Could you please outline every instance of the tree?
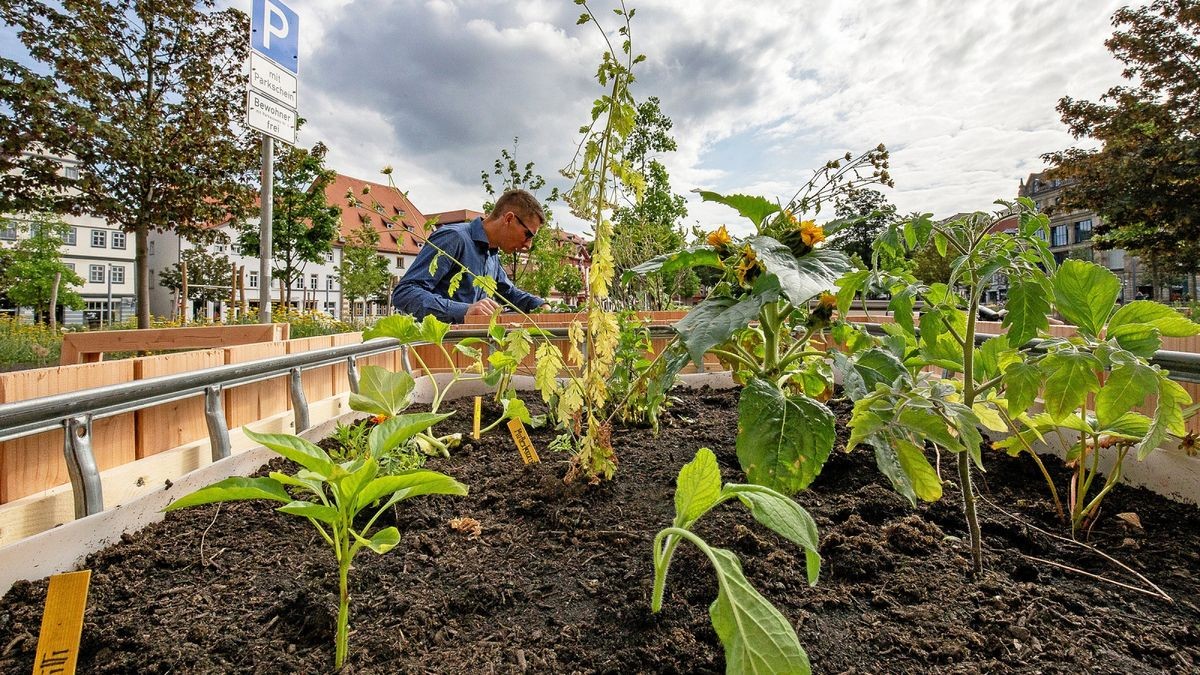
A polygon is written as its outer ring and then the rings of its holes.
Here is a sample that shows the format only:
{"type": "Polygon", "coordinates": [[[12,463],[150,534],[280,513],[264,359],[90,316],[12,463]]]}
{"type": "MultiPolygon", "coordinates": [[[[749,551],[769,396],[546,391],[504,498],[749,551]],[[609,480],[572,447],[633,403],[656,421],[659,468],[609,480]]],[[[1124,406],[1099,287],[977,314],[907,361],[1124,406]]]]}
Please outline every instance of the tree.
{"type": "Polygon", "coordinates": [[[340,281],[343,294],[349,299],[351,318],[355,301],[360,298],[365,300],[381,292],[386,293],[387,287],[391,279],[387,261],[378,255],[379,233],[371,226],[365,223],[347,236],[342,251],[342,258],[340,270],[340,281]]]}
{"type": "Polygon", "coordinates": [[[1102,248],[1122,248],[1182,271],[1195,272],[1200,266],[1200,214],[1195,205],[1200,202],[1200,31],[1200,0],[1155,0],[1144,7],[1119,9],[1113,16],[1114,34],[1104,43],[1124,66],[1123,75],[1132,84],[1111,88],[1098,102],[1080,101],[1064,96],[1056,107],[1074,137],[1101,141],[1100,150],[1073,148],[1043,155],[1052,166],[1050,177],[1068,179],[1063,206],[1093,209],[1104,221],[1097,225],[1095,241],[1102,248]]]}
{"type": "MultiPolygon", "coordinates": [[[[625,155],[632,168],[645,179],[645,187],[640,199],[616,209],[614,215],[613,255],[617,275],[651,258],[681,247],[685,240],[684,230],[677,225],[687,214],[685,198],[672,192],[667,169],[654,155],[677,150],[677,145],[670,133],[673,121],[662,112],[658,97],[651,97],[637,106],[635,125],[626,141],[625,155]]],[[[688,272],[684,271],[666,278],[659,272],[641,278],[632,284],[614,288],[614,295],[625,307],[640,303],[651,309],[666,307],[673,295],[680,294],[690,282],[688,272]]]]}
{"type": "MultiPolygon", "coordinates": [[[[532,242],[529,254],[501,254],[501,264],[511,270],[510,276],[519,287],[526,288],[544,297],[552,286],[559,270],[557,266],[544,272],[538,272],[538,265],[544,263],[552,265],[559,263],[566,253],[559,256],[560,240],[549,232],[553,214],[547,205],[560,199],[558,188],[553,188],[549,196],[541,200],[546,221],[532,242]],[[545,288],[545,293],[537,293],[537,288],[545,288]]],[[[535,195],[544,188],[546,182],[543,176],[536,172],[534,161],[529,161],[522,167],[516,160],[519,138],[514,136],[512,151],[501,148],[500,157],[494,160],[492,174],[481,170],[481,184],[489,196],[483,205],[483,211],[488,214],[492,212],[496,198],[508,190],[523,189],[535,195]],[[498,191],[491,176],[494,176],[500,187],[498,191]]]]}
{"type": "MultiPolygon", "coordinates": [[[[327,148],[323,143],[317,143],[312,149],[290,148],[277,157],[274,167],[273,214],[272,225],[273,277],[283,281],[285,288],[283,303],[290,305],[292,287],[299,285],[302,289],[306,264],[320,262],[332,249],[334,239],[338,237],[342,210],[329,204],[326,198],[326,188],[336,177],[336,172],[323,167],[327,148]]],[[[255,225],[244,225],[239,238],[239,250],[245,256],[258,256],[261,230],[255,225]]]]}
{"type": "Polygon", "coordinates": [[[70,227],[56,218],[37,214],[31,224],[23,226],[29,236],[20,240],[11,251],[3,271],[3,281],[0,285],[5,288],[9,301],[18,306],[33,307],[37,321],[47,320],[50,301],[53,292],[56,275],[61,275],[57,297],[57,304],[74,309],[83,309],[84,300],[72,287],[82,286],[83,280],[68,266],[62,262],[60,251],[70,227]]]}
{"type": "Polygon", "coordinates": [[[515,281],[517,286],[542,297],[548,296],[565,269],[572,266],[569,259],[570,251],[570,244],[563,240],[561,230],[553,226],[540,228],[535,236],[529,251],[523,255],[524,264],[518,266],[515,281]]]}
{"type": "Polygon", "coordinates": [[[182,251],[181,262],[159,272],[160,285],[177,293],[182,292],[182,275],[181,264],[186,263],[188,289],[188,300],[202,302],[220,302],[229,299],[232,275],[232,263],[226,255],[210,253],[203,245],[182,251]]]}
{"type": "Polygon", "coordinates": [[[881,192],[868,188],[854,189],[835,202],[835,217],[841,219],[852,219],[849,223],[829,237],[827,245],[843,252],[852,258],[856,257],[864,268],[869,267],[872,259],[873,245],[876,238],[889,224],[897,219],[896,209],[881,192]]]}
{"type": "Polygon", "coordinates": [[[92,213],[134,235],[136,256],[135,277],[138,327],[149,328],[148,232],[175,229],[183,236],[200,237],[204,224],[242,214],[252,206],[251,184],[257,161],[256,146],[240,123],[245,114],[245,80],[241,69],[247,57],[249,23],[246,14],[233,8],[217,10],[215,0],[165,0],[150,3],[139,0],[82,0],[63,4],[38,0],[6,0],[0,4],[0,20],[17,28],[17,35],[35,62],[52,71],[47,77],[8,59],[0,60],[0,127],[4,132],[1,170],[21,170],[23,178],[0,182],[0,207],[50,203],[58,212],[92,213]],[[58,177],[53,157],[72,162],[77,170],[58,177]]]}
{"type": "Polygon", "coordinates": [[[554,286],[562,295],[565,302],[573,305],[576,300],[583,289],[583,279],[581,271],[575,266],[569,264],[562,268],[558,278],[555,282],[554,286]]]}

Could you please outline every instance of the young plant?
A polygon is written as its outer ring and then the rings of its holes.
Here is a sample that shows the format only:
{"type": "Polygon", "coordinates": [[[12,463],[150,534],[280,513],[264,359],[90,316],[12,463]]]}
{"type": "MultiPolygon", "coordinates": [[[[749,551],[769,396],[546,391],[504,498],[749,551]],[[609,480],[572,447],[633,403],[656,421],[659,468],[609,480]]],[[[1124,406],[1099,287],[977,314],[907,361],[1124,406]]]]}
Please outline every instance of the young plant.
{"type": "MultiPolygon", "coordinates": [[[[356,423],[344,424],[338,423],[330,438],[338,447],[329,450],[331,459],[339,463],[353,461],[372,455],[369,441],[370,433],[374,427],[369,420],[363,420],[356,423]]],[[[423,467],[426,455],[419,451],[414,442],[403,445],[399,445],[381,454],[376,457],[382,474],[391,475],[423,467]]]]}
{"type": "Polygon", "coordinates": [[[657,416],[665,399],[665,392],[656,392],[658,396],[651,396],[649,379],[644,376],[652,364],[652,348],[648,320],[640,318],[633,310],[624,310],[618,316],[620,331],[614,359],[614,368],[609,383],[613,400],[617,402],[616,412],[624,423],[644,424],[649,423],[657,430],[657,416]]]}
{"type": "Polygon", "coordinates": [[[219,502],[265,499],[283,503],[277,511],[306,518],[333,551],[338,566],[339,605],[335,639],[335,669],[342,668],[348,651],[349,607],[348,576],[354,556],[364,548],[379,554],[385,554],[399,543],[400,533],[394,525],[372,532],[376,520],[393,505],[419,495],[467,495],[467,487],[445,475],[427,470],[416,470],[389,476],[380,476],[377,458],[448,415],[425,414],[396,416],[373,429],[369,437],[370,456],[349,462],[337,463],[324,450],[301,438],[291,435],[259,434],[245,429],[248,437],[301,466],[294,476],[274,471],[267,477],[253,478],[233,477],[201,489],[171,503],[166,511],[219,502]],[[372,511],[371,515],[360,528],[355,522],[360,513],[372,511]]]}
{"type": "Polygon", "coordinates": [[[744,386],[740,394],[737,453],[749,481],[790,494],[807,487],[820,472],[834,444],[834,416],[822,402],[832,389],[824,348],[814,344],[829,325],[835,298],[827,293],[850,267],[844,254],[821,246],[827,231],[812,220],[801,220],[796,213],[819,212],[821,205],[844,191],[872,182],[887,182],[887,151],[881,146],[859,156],[828,162],[784,207],[760,197],[701,192],[703,199],[729,205],[749,220],[754,229],[748,238],[734,238],[723,225],[708,235],[705,243],[655,258],[625,273],[626,279],[656,271],[671,273],[694,267],[713,267],[723,274],[709,296],[673,327],[698,367],[706,353],[714,354],[731,367],[744,386]],[[808,303],[820,297],[814,309],[808,303]]]}
{"type": "Polygon", "coordinates": [[[1103,499],[1121,479],[1124,458],[1132,451],[1140,462],[1170,437],[1185,437],[1185,409],[1193,402],[1184,387],[1168,379],[1168,372],[1148,362],[1161,345],[1160,336],[1182,337],[1200,334],[1200,327],[1171,308],[1141,299],[1119,307],[1120,280],[1109,270],[1089,262],[1070,259],[1057,269],[1050,283],[1056,310],[1077,328],[1076,336],[1044,339],[1039,348],[1043,352],[1022,363],[1011,363],[1002,375],[1006,400],[1005,419],[1017,433],[994,446],[1014,452],[1025,450],[1035,457],[1031,445],[1049,436],[1056,439],[1074,473],[1067,490],[1073,533],[1095,518],[1103,499]],[[1114,454],[1114,464],[1098,491],[1093,492],[1100,469],[1101,454],[1106,450],[1114,454]],[[1027,413],[1039,394],[1043,404],[1041,414],[1027,413]],[[1155,397],[1150,407],[1144,404],[1149,397],[1155,397]]]}
{"type": "Polygon", "coordinates": [[[671,526],[659,532],[653,541],[654,583],[650,609],[656,614],[662,607],[666,577],[676,547],[684,539],[696,546],[711,562],[718,578],[718,596],[709,609],[714,628],[725,650],[726,673],[810,673],[810,664],[791,623],[764,597],[749,584],[734,553],[725,549],[712,547],[691,530],[697,520],[719,504],[736,499],[749,508],[755,520],[802,548],[805,552],[807,576],[810,585],[815,584],[819,574],[818,533],[812,517],[790,498],[766,487],[756,485],[722,484],[716,458],[708,448],[700,448],[693,460],[680,469],[674,500],[676,516],[671,526]]]}

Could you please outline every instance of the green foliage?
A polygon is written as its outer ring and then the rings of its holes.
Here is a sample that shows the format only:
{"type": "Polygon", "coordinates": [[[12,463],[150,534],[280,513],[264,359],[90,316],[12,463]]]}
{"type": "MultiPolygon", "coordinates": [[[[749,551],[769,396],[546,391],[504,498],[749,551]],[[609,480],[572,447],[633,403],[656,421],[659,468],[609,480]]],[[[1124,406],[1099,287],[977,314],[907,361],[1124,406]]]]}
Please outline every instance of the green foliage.
{"type": "Polygon", "coordinates": [[[45,324],[28,324],[9,316],[0,316],[0,370],[11,370],[23,367],[44,367],[50,364],[57,364],[61,353],[62,335],[58,329],[53,329],[45,324]]]}
{"type": "Polygon", "coordinates": [[[663,529],[655,538],[653,548],[655,578],[651,602],[652,613],[661,611],[667,573],[676,547],[683,539],[691,542],[710,560],[717,575],[719,591],[709,610],[714,628],[725,649],[726,673],[810,673],[808,659],[790,622],[746,580],[736,556],[728,550],[712,547],[690,530],[698,519],[723,502],[737,499],[750,510],[756,521],[804,549],[809,583],[816,584],[820,565],[816,524],[808,513],[787,496],[760,485],[722,484],[715,456],[706,448],[701,448],[693,459],[679,471],[675,496],[675,517],[671,527],[663,529]]]}
{"type": "MultiPolygon", "coordinates": [[[[38,317],[48,318],[50,300],[53,293],[56,274],[61,275],[56,300],[57,304],[75,309],[82,309],[84,305],[83,299],[74,288],[82,285],[83,281],[71,268],[61,261],[61,249],[69,228],[62,220],[38,214],[30,224],[18,224],[19,229],[23,229],[28,236],[19,239],[18,243],[9,251],[0,274],[0,288],[14,305],[32,307],[38,317]]],[[[0,219],[0,226],[12,226],[15,221],[0,219]]]]}
{"type": "Polygon", "coordinates": [[[387,289],[391,280],[388,262],[377,253],[379,235],[373,226],[363,223],[359,228],[348,235],[343,245],[339,274],[342,293],[349,299],[352,314],[356,300],[370,298],[387,289]]]}
{"type": "Polygon", "coordinates": [[[1093,209],[1101,215],[1094,238],[1100,247],[1125,249],[1172,271],[1196,272],[1200,241],[1200,221],[1192,205],[1200,201],[1200,143],[1195,132],[1200,124],[1200,77],[1200,5],[1194,0],[1155,0],[1142,6],[1121,8],[1113,16],[1114,33],[1105,44],[1121,64],[1129,84],[1109,89],[1098,102],[1061,98],[1057,109],[1074,138],[1101,142],[1101,148],[1072,148],[1043,156],[1054,167],[1049,177],[1067,179],[1063,207],[1093,209]]]}
{"type": "Polygon", "coordinates": [[[889,223],[898,219],[895,206],[891,205],[883,194],[875,190],[864,188],[847,193],[835,202],[835,216],[847,222],[837,232],[830,235],[829,246],[842,252],[852,259],[856,259],[863,264],[869,263],[873,255],[873,243],[876,238],[889,223]]]}
{"type": "Polygon", "coordinates": [[[295,436],[256,433],[245,429],[247,437],[302,466],[293,476],[275,471],[262,478],[230,478],[201,489],[171,503],[166,511],[219,502],[265,499],[281,503],[280,512],[306,518],[332,550],[338,565],[339,587],[339,607],[335,639],[335,668],[342,668],[348,649],[349,625],[349,601],[348,578],[354,556],[364,547],[378,554],[385,554],[399,543],[400,533],[394,526],[373,530],[376,520],[393,506],[409,498],[422,495],[467,495],[467,487],[447,476],[433,471],[415,470],[393,475],[380,475],[378,455],[409,440],[421,427],[417,425],[406,427],[407,434],[394,432],[400,418],[394,418],[391,423],[378,426],[370,434],[371,455],[339,464],[321,448],[295,436]],[[356,525],[359,514],[374,511],[363,526],[356,525]]]}
{"type": "Polygon", "coordinates": [[[207,246],[195,246],[185,250],[180,254],[181,262],[175,263],[159,272],[160,285],[177,293],[182,292],[182,280],[183,270],[186,266],[189,300],[204,302],[229,301],[232,275],[232,263],[226,255],[209,252],[207,246]]]}
{"type": "Polygon", "coordinates": [[[563,267],[558,278],[554,283],[555,287],[563,297],[565,302],[572,305],[583,289],[584,282],[582,273],[579,268],[572,264],[563,267]]]}
{"type": "Polygon", "coordinates": [[[739,432],[736,442],[738,457],[748,479],[755,484],[773,487],[789,495],[804,489],[816,478],[828,457],[835,439],[835,419],[831,411],[820,403],[801,393],[788,396],[774,383],[755,378],[746,384],[740,396],[738,412],[739,432]]]}
{"type": "Polygon", "coordinates": [[[150,278],[145,239],[151,230],[171,229],[194,239],[204,232],[202,225],[242,216],[253,206],[250,185],[258,165],[256,148],[244,128],[248,16],[237,8],[218,9],[212,0],[145,3],[125,0],[103,3],[60,3],[37,0],[16,0],[0,4],[0,21],[12,27],[37,67],[51,72],[45,77],[11,59],[0,59],[0,68],[13,86],[0,87],[0,128],[7,143],[0,166],[0,212],[52,210],[56,212],[89,213],[130,231],[135,248],[138,327],[150,326],[149,296],[150,278]],[[56,175],[61,168],[51,157],[70,158],[79,178],[56,175]]]}
{"type": "Polygon", "coordinates": [[[359,392],[350,394],[349,404],[351,409],[387,418],[397,415],[411,404],[411,395],[415,385],[412,376],[404,372],[394,373],[387,368],[371,365],[366,365],[361,368],[358,388],[359,392]]]}
{"type": "MultiPolygon", "coordinates": [[[[323,143],[318,143],[310,150],[290,146],[276,157],[274,167],[272,238],[273,279],[282,280],[285,287],[284,303],[290,305],[292,287],[302,288],[306,264],[322,262],[339,234],[342,218],[341,209],[326,202],[326,188],[336,177],[336,172],[323,166],[327,150],[323,143]]],[[[260,225],[246,223],[238,239],[240,252],[247,256],[258,256],[260,225]]]]}

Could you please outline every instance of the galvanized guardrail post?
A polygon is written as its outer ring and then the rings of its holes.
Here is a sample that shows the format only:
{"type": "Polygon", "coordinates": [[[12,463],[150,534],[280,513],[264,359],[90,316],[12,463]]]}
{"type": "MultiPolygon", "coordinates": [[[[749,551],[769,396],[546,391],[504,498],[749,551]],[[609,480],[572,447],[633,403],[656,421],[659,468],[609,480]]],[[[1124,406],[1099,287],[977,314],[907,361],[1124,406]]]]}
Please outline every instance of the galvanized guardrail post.
{"type": "Polygon", "coordinates": [[[64,453],[73,492],[76,519],[104,511],[101,480],[92,447],[92,415],[86,414],[64,420],[64,453]]]}
{"type": "Polygon", "coordinates": [[[347,373],[351,392],[355,394],[359,394],[359,373],[357,365],[357,358],[352,355],[347,358],[347,373]]]}
{"type": "Polygon", "coordinates": [[[302,384],[301,368],[291,368],[290,385],[291,401],[295,416],[295,433],[299,434],[310,427],[310,421],[309,410],[302,384]]]}
{"type": "Polygon", "coordinates": [[[209,433],[212,457],[213,462],[229,457],[231,453],[231,444],[222,403],[222,389],[218,384],[205,388],[205,415],[209,433]]]}
{"type": "Polygon", "coordinates": [[[401,355],[401,363],[404,370],[407,374],[412,375],[413,373],[413,369],[409,355],[409,345],[405,344],[400,347],[401,355]]]}

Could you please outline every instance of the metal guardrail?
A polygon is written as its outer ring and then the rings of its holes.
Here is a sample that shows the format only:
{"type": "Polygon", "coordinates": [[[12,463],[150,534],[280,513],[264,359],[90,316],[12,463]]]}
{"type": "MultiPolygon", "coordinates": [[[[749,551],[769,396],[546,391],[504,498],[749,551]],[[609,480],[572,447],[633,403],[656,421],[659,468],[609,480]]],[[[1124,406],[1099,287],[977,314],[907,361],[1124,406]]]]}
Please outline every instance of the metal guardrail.
{"type": "MultiPolygon", "coordinates": [[[[214,462],[231,454],[230,438],[222,402],[223,389],[289,375],[289,387],[297,434],[310,426],[309,408],[303,392],[302,371],[346,362],[350,390],[357,393],[359,381],[357,359],[401,350],[404,371],[413,373],[408,349],[420,344],[401,345],[396,339],[378,338],[367,342],[216,367],[10,403],[0,404],[0,442],[59,428],[64,429],[64,451],[74,497],[76,519],[103,511],[101,479],[91,443],[93,421],[199,395],[205,396],[205,413],[214,462]]],[[[1170,371],[1173,380],[1200,384],[1200,354],[1161,350],[1151,361],[1170,371]]],[[[458,329],[449,332],[446,339],[487,338],[487,329],[458,329]]],[[[650,326],[651,337],[661,338],[676,335],[669,326],[650,326]]],[[[567,337],[567,327],[540,328],[552,338],[567,337]]],[[[859,324],[872,334],[883,334],[882,324],[859,324]]],[[[975,337],[980,343],[995,335],[983,334],[975,337]]]]}
{"type": "MultiPolygon", "coordinates": [[[[285,376],[289,376],[289,389],[297,434],[310,427],[309,408],[303,390],[303,371],[346,362],[350,391],[357,393],[359,382],[358,359],[401,350],[403,370],[413,373],[408,349],[422,344],[401,344],[393,338],[378,338],[367,342],[233,364],[60,394],[0,405],[0,442],[60,428],[64,430],[64,452],[74,497],[76,519],[104,510],[101,481],[92,446],[92,424],[97,419],[122,414],[200,395],[204,395],[206,419],[214,462],[231,454],[230,436],[222,404],[224,389],[285,376]]],[[[488,337],[487,329],[459,329],[448,332],[447,340],[488,337]]],[[[539,327],[553,338],[566,338],[568,331],[566,327],[539,327]]],[[[675,334],[668,326],[650,327],[652,338],[675,334]]]]}

